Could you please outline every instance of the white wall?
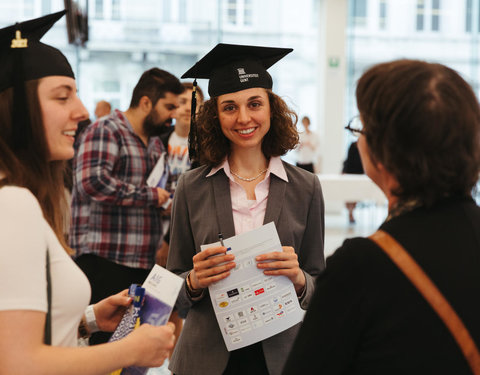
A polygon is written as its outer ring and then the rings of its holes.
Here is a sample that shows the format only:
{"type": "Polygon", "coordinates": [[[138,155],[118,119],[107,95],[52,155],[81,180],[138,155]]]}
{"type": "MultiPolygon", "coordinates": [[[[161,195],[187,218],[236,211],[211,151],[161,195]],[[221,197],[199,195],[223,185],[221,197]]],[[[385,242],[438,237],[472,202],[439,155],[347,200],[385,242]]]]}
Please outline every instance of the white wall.
{"type": "Polygon", "coordinates": [[[321,0],[321,17],[319,31],[320,46],[318,60],[320,61],[319,74],[321,79],[318,91],[318,101],[320,124],[320,135],[322,139],[322,149],[321,173],[332,174],[340,173],[344,155],[344,138],[345,134],[344,125],[344,104],[346,80],[346,54],[345,33],[347,21],[347,0],[321,0]]]}

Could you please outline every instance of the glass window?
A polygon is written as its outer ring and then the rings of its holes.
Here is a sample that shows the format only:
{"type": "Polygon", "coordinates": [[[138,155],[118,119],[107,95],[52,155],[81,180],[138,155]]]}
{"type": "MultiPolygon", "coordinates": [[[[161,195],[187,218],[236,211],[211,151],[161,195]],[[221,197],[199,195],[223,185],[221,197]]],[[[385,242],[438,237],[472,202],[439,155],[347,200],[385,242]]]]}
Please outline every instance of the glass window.
{"type": "Polygon", "coordinates": [[[468,32],[472,32],[472,0],[466,0],[466,4],[465,21],[465,31],[468,32]]]}
{"type": "Polygon", "coordinates": [[[23,5],[24,3],[24,13],[26,17],[30,18],[34,17],[34,0],[24,0],[23,5]]]}
{"type": "Polygon", "coordinates": [[[119,20],[121,17],[121,13],[120,0],[112,0],[112,19],[117,20],[119,20]]]}
{"type": "Polygon", "coordinates": [[[382,30],[386,29],[387,17],[387,0],[380,0],[379,5],[379,28],[382,30]]]}
{"type": "Polygon", "coordinates": [[[432,0],[432,23],[431,27],[432,31],[439,31],[440,29],[440,0],[432,0]]]}
{"type": "Polygon", "coordinates": [[[179,0],[179,22],[182,23],[186,23],[187,21],[187,7],[186,0],[179,0]]]}
{"type": "Polygon", "coordinates": [[[353,21],[353,25],[357,27],[362,27],[366,26],[367,16],[367,0],[351,0],[350,14],[353,21]]]}
{"type": "Polygon", "coordinates": [[[317,0],[311,0],[312,2],[312,6],[311,4],[312,11],[310,15],[311,19],[311,25],[314,27],[318,27],[319,23],[319,18],[320,10],[320,2],[317,0]]]}
{"type": "Polygon", "coordinates": [[[235,0],[228,0],[227,7],[227,21],[228,23],[233,25],[237,24],[237,1],[235,0]]]}
{"type": "Polygon", "coordinates": [[[424,0],[417,0],[417,4],[416,21],[416,29],[417,31],[421,31],[424,30],[424,19],[425,7],[424,0]]]}
{"type": "MultiPolygon", "coordinates": [[[[86,107],[93,110],[97,99],[118,100],[115,106],[121,109],[128,108],[134,86],[143,72],[151,67],[158,66],[179,77],[202,56],[219,42],[243,44],[292,47],[295,52],[287,56],[280,64],[276,64],[269,69],[274,81],[274,89],[299,115],[308,114],[312,120],[312,130],[323,128],[323,124],[316,119],[321,115],[318,96],[321,77],[319,77],[319,39],[318,25],[320,21],[321,0],[300,0],[293,4],[289,1],[267,0],[107,0],[88,0],[90,15],[90,40],[77,56],[75,48],[55,36],[66,38],[65,24],[60,22],[48,34],[52,40],[61,40],[56,46],[66,53],[77,75],[77,86],[86,107]],[[113,14],[118,14],[121,18],[112,25],[113,14]],[[261,24],[257,22],[257,12],[261,11],[261,24]]],[[[20,0],[16,1],[0,1],[0,20],[6,26],[11,24],[11,19],[5,21],[5,14],[13,14],[14,19],[23,18],[25,1],[33,1],[37,9],[43,0],[20,0]]],[[[199,79],[198,83],[207,96],[208,81],[199,79]]],[[[59,0],[52,1],[52,6],[59,0]]]]}
{"type": "Polygon", "coordinates": [[[234,26],[241,30],[243,26],[253,26],[253,15],[254,3],[259,4],[261,0],[224,0],[222,6],[223,4],[224,25],[234,26]]]}
{"type": "MultiPolygon", "coordinates": [[[[477,32],[480,32],[480,4],[477,2],[480,1],[480,0],[477,0],[476,4],[477,6],[478,15],[477,22],[478,22],[477,27],[477,32]]],[[[472,31],[474,30],[474,26],[472,26],[472,31]]],[[[473,8],[472,10],[472,14],[473,14],[473,8]]],[[[473,16],[472,15],[472,20],[473,20],[473,16]]]]}
{"type": "Polygon", "coordinates": [[[98,19],[103,19],[104,17],[104,4],[103,0],[95,0],[95,18],[98,19]]]}
{"type": "Polygon", "coordinates": [[[244,25],[252,25],[253,21],[252,20],[252,12],[253,14],[252,5],[252,0],[244,0],[244,25]]]}
{"type": "Polygon", "coordinates": [[[164,22],[170,22],[171,20],[171,0],[163,0],[163,16],[162,18],[164,22]]]}
{"type": "Polygon", "coordinates": [[[480,91],[480,62],[478,58],[478,36],[477,31],[480,14],[480,0],[469,0],[465,1],[451,0],[418,0],[410,2],[410,6],[403,0],[388,0],[388,12],[395,15],[396,19],[407,19],[409,15],[416,14],[417,27],[412,30],[408,23],[397,23],[395,29],[387,31],[379,38],[374,30],[357,30],[352,20],[348,20],[347,37],[348,49],[347,64],[348,68],[346,108],[345,121],[357,113],[354,97],[355,84],[362,73],[369,67],[377,63],[402,58],[410,58],[442,63],[459,72],[469,83],[478,96],[480,91]],[[442,13],[445,9],[449,9],[449,23],[443,23],[441,19],[442,13]],[[464,30],[476,34],[460,37],[464,30]],[[434,31],[425,35],[416,30],[424,30],[434,31]],[[455,58],[451,54],[451,50],[455,50],[455,58]],[[443,34],[448,34],[451,38],[445,38],[443,34]],[[435,32],[441,30],[442,34],[435,32]]]}
{"type": "Polygon", "coordinates": [[[120,83],[119,81],[107,80],[103,80],[101,81],[95,81],[94,84],[94,91],[97,92],[114,93],[118,93],[120,90],[120,83]]]}
{"type": "Polygon", "coordinates": [[[42,0],[42,14],[48,14],[52,12],[51,7],[51,0],[42,0]]]}

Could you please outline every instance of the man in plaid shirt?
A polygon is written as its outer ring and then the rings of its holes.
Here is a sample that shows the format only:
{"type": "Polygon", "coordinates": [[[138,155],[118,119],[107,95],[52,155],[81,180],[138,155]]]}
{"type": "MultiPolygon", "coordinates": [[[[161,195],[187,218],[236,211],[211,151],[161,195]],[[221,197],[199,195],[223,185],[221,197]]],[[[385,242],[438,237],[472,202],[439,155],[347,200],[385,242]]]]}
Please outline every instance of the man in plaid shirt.
{"type": "MultiPolygon", "coordinates": [[[[162,232],[161,206],[168,201],[170,194],[164,189],[168,170],[164,146],[158,136],[169,126],[178,106],[178,95],[185,90],[176,77],[165,71],[154,68],[143,73],[133,92],[129,109],[125,113],[115,110],[111,115],[102,118],[91,125],[82,133],[78,149],[73,162],[72,221],[70,232],[70,245],[76,251],[77,263],[87,276],[92,288],[92,304],[135,283],[142,284],[155,262],[155,255],[161,244],[162,232]],[[159,187],[149,187],[146,181],[155,165],[163,160],[165,164],[159,187]]],[[[93,335],[89,343],[94,344],[107,341],[110,335],[100,333],[93,335]]]]}

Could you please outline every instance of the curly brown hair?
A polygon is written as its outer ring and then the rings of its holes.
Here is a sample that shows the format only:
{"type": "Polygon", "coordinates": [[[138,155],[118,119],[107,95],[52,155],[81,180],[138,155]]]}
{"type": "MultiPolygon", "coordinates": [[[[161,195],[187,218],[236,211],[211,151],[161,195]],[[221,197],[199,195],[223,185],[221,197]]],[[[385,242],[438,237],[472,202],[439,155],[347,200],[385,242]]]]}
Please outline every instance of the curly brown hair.
{"type": "Polygon", "coordinates": [[[473,90],[457,72],[443,65],[413,60],[399,60],[380,64],[369,69],[359,80],[356,91],[357,103],[364,125],[364,131],[370,155],[373,161],[381,162],[398,181],[400,187],[393,192],[401,201],[416,199],[428,206],[445,196],[456,195],[469,195],[478,178],[480,169],[480,109],[473,90]]]}
{"type": "MultiPolygon", "coordinates": [[[[196,146],[199,163],[215,166],[221,163],[231,152],[230,142],[225,136],[222,131],[218,116],[217,102],[217,98],[215,97],[205,102],[201,109],[196,122],[197,130],[197,142],[196,146]]],[[[280,156],[295,148],[299,141],[298,132],[296,126],[298,118],[297,114],[287,106],[284,100],[270,90],[266,90],[268,97],[270,106],[271,118],[270,128],[262,142],[262,151],[267,159],[273,156],[280,156]]]]}

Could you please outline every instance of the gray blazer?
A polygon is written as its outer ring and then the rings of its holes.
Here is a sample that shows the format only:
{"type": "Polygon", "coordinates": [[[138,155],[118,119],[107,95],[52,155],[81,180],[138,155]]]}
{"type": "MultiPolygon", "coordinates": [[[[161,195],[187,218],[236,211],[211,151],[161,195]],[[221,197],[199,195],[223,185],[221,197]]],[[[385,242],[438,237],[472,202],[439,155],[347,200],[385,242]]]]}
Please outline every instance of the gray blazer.
{"type": "MultiPolygon", "coordinates": [[[[325,267],[324,252],[324,211],[323,196],[318,178],[314,175],[287,163],[283,162],[288,178],[288,183],[271,173],[269,193],[264,223],[275,222],[282,246],[292,246],[298,255],[300,266],[306,277],[306,288],[300,299],[301,309],[306,309],[314,291],[315,279],[325,267]]],[[[201,245],[218,241],[218,233],[221,232],[227,238],[235,235],[229,184],[229,180],[222,169],[210,177],[206,177],[211,168],[204,166],[181,175],[174,198],[172,214],[170,248],[167,265],[168,269],[185,278],[193,266],[192,258],[199,251],[201,245]]],[[[170,362],[170,370],[179,375],[211,375],[222,374],[229,359],[229,354],[224,343],[207,290],[200,300],[192,300],[186,292],[185,282],[175,305],[180,309],[190,308],[187,318],[170,362]]],[[[271,375],[280,374],[299,328],[300,323],[293,327],[262,342],[267,367],[271,375]]]]}

